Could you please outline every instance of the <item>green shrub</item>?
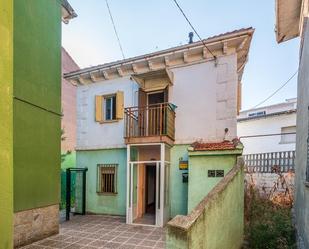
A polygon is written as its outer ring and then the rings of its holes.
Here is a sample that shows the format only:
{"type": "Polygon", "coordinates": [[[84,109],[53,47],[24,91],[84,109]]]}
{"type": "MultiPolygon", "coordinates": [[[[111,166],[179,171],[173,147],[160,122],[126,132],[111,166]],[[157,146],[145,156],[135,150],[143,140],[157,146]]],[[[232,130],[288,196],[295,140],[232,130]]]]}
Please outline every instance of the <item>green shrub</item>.
{"type": "Polygon", "coordinates": [[[291,207],[287,206],[280,206],[271,202],[270,200],[262,198],[257,194],[250,194],[250,205],[247,209],[246,216],[246,239],[248,242],[250,249],[292,249],[296,248],[295,235],[295,231],[292,222],[291,211],[291,207]]]}

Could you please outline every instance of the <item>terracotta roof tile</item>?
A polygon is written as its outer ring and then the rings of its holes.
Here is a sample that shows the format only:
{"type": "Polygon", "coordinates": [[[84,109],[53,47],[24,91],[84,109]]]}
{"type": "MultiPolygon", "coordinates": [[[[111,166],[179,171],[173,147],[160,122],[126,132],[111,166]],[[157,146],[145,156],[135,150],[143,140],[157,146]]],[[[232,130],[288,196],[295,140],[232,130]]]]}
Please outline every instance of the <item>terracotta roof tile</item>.
{"type": "Polygon", "coordinates": [[[210,143],[206,143],[196,142],[192,144],[193,150],[196,151],[206,151],[225,150],[232,150],[236,149],[238,144],[239,144],[239,140],[237,139],[232,140],[234,141],[226,141],[210,143]]]}

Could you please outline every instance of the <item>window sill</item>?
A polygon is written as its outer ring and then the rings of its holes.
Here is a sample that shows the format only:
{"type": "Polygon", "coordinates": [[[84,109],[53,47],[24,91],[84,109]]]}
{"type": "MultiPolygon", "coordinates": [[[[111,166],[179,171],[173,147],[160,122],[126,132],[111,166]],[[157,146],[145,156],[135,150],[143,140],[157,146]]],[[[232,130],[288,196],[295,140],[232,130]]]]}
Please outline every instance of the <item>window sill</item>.
{"type": "Polygon", "coordinates": [[[118,122],[120,120],[108,120],[104,121],[101,121],[100,124],[105,124],[118,122]]]}
{"type": "Polygon", "coordinates": [[[101,192],[97,192],[98,195],[111,196],[115,196],[119,193],[115,192],[117,193],[107,193],[101,192]]]}
{"type": "Polygon", "coordinates": [[[280,140],[279,144],[295,144],[297,142],[281,142],[280,140]]]}

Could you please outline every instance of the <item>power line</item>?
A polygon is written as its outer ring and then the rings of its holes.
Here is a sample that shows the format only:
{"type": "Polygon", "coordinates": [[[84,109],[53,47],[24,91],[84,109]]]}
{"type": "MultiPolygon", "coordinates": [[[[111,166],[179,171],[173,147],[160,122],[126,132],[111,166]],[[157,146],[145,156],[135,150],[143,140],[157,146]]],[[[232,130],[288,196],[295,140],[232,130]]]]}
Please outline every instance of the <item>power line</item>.
{"type": "Polygon", "coordinates": [[[297,71],[293,73],[293,75],[283,84],[276,90],[270,95],[265,99],[253,107],[248,110],[254,109],[261,105],[267,101],[271,98],[283,88],[295,77],[298,72],[298,68],[297,71]]]}
{"type": "Polygon", "coordinates": [[[279,133],[263,134],[253,135],[241,136],[240,135],[239,140],[245,138],[255,138],[264,137],[275,136],[290,135],[294,135],[297,133],[295,132],[289,132],[287,133],[279,133]]]}
{"type": "Polygon", "coordinates": [[[108,0],[104,0],[106,1],[106,3],[108,10],[112,23],[116,37],[117,37],[118,42],[121,52],[123,59],[125,59],[125,57],[122,47],[119,37],[114,21],[110,8],[108,2],[108,0]]]}
{"type": "Polygon", "coordinates": [[[186,15],[183,10],[178,3],[177,0],[173,0],[175,4],[178,8],[190,26],[196,35],[197,35],[199,39],[203,44],[206,48],[211,54],[214,57],[215,61],[217,57],[213,54],[213,52],[209,49],[204,41],[198,33],[186,15]]]}

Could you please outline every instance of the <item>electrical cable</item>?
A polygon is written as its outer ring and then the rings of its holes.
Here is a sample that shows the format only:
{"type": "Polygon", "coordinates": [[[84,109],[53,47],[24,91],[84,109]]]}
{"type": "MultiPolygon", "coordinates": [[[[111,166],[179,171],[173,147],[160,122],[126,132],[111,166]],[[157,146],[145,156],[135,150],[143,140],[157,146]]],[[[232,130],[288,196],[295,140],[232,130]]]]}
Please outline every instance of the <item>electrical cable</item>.
{"type": "Polygon", "coordinates": [[[298,72],[298,68],[297,71],[293,73],[293,75],[283,84],[270,95],[265,99],[253,107],[247,110],[251,110],[256,108],[261,105],[267,101],[271,98],[283,88],[295,77],[298,72]]]}
{"type": "Polygon", "coordinates": [[[111,20],[115,34],[117,38],[118,42],[121,52],[123,59],[125,59],[125,57],[122,46],[120,40],[115,24],[110,8],[108,2],[108,0],[105,0],[107,7],[111,20]]]}
{"type": "Polygon", "coordinates": [[[211,54],[214,58],[216,60],[217,58],[210,49],[209,49],[204,41],[198,33],[186,15],[183,10],[178,3],[177,0],[173,0],[173,1],[180,11],[190,26],[194,32],[198,37],[201,42],[202,42],[205,47],[211,54]]]}

